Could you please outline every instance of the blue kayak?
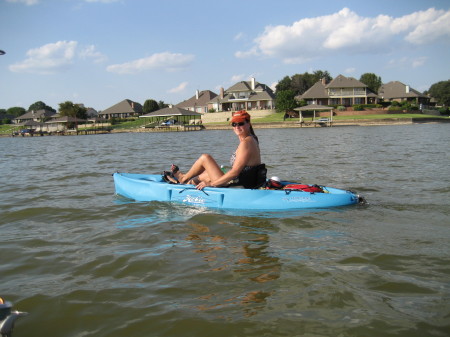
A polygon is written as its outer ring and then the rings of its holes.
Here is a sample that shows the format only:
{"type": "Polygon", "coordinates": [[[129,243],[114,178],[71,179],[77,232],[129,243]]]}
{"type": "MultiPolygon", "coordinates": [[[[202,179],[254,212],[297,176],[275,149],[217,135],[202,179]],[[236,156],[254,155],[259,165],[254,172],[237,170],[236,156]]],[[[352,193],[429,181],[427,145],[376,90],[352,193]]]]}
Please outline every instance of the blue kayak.
{"type": "MultiPolygon", "coordinates": [[[[198,206],[226,209],[269,210],[287,210],[336,207],[357,204],[362,198],[350,191],[330,187],[320,186],[323,192],[306,192],[301,190],[283,189],[278,190],[270,189],[249,189],[229,187],[207,187],[202,190],[197,190],[194,185],[186,184],[172,184],[165,181],[162,175],[122,173],[113,173],[116,194],[137,201],[166,201],[175,202],[198,206]]],[[[285,186],[293,184],[289,182],[282,182],[285,186]]]]}

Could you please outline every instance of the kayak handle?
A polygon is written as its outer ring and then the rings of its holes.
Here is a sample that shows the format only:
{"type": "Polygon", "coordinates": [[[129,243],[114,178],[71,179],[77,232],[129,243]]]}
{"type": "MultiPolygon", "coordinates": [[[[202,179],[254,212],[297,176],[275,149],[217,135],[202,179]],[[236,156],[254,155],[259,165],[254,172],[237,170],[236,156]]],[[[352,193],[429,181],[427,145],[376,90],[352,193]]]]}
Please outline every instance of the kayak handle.
{"type": "MultiPolygon", "coordinates": [[[[186,190],[198,190],[194,187],[192,188],[188,187],[186,188],[185,188],[179,191],[179,193],[181,193],[185,191],[186,190]]],[[[209,196],[209,194],[205,191],[203,189],[201,190],[205,195],[209,196]]]]}

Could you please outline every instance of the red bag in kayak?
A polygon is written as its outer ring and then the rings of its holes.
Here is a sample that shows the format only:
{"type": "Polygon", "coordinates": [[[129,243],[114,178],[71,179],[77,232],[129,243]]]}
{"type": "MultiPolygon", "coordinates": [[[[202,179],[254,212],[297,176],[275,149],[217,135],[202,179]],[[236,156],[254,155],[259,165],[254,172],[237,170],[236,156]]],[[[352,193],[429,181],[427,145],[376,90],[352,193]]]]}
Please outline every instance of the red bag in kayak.
{"type": "Polygon", "coordinates": [[[323,193],[323,189],[320,186],[316,185],[296,184],[289,184],[283,187],[285,188],[283,189],[293,191],[297,190],[305,192],[318,193],[323,193]]]}

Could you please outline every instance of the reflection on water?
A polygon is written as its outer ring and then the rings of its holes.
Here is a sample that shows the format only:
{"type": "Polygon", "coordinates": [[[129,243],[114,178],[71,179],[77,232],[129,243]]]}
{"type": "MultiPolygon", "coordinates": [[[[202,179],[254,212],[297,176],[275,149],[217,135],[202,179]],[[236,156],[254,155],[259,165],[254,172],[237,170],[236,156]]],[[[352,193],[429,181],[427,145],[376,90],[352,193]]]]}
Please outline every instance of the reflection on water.
{"type": "Polygon", "coordinates": [[[277,257],[273,257],[268,250],[270,236],[262,232],[252,232],[246,228],[241,234],[246,235],[246,241],[236,238],[226,237],[212,232],[209,226],[189,221],[190,232],[185,239],[192,243],[193,251],[198,254],[208,268],[196,271],[204,277],[211,279],[219,278],[230,279],[238,278],[247,280],[240,293],[232,291],[228,294],[207,293],[199,296],[200,304],[195,305],[196,309],[202,311],[212,311],[226,307],[242,307],[243,316],[248,317],[256,314],[259,310],[263,309],[267,298],[274,292],[258,288],[258,284],[270,282],[279,278],[281,266],[277,257]],[[220,273],[220,276],[211,276],[211,273],[220,273]]]}

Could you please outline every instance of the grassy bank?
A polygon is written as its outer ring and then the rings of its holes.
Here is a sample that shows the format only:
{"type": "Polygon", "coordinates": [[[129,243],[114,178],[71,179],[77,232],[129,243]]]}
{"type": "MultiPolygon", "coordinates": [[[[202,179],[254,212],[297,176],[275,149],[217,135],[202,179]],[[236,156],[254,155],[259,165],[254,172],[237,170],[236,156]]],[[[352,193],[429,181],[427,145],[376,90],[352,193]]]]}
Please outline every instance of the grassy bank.
{"type": "MultiPolygon", "coordinates": [[[[435,116],[420,114],[380,114],[378,115],[363,115],[341,116],[333,116],[333,121],[342,121],[365,120],[369,121],[378,119],[387,120],[391,119],[395,120],[402,119],[420,119],[424,118],[449,119],[445,116],[435,116]]],[[[283,119],[283,114],[279,113],[275,113],[268,116],[260,118],[256,118],[251,121],[255,124],[260,123],[276,123],[287,122],[298,123],[299,119],[295,118],[283,119]]],[[[140,128],[148,122],[145,119],[139,118],[133,121],[129,121],[112,126],[112,129],[122,130],[131,130],[140,128]]],[[[0,125],[0,135],[10,135],[14,131],[19,131],[25,127],[21,126],[5,125],[0,125]]],[[[229,123],[224,121],[225,122],[219,122],[211,123],[208,125],[225,125],[229,123]]],[[[307,122],[312,121],[312,117],[307,117],[303,119],[307,122]]]]}
{"type": "MultiPolygon", "coordinates": [[[[380,114],[378,115],[363,115],[341,116],[333,116],[333,120],[340,121],[360,119],[368,120],[383,119],[396,119],[427,118],[433,117],[440,118],[449,118],[442,116],[435,116],[420,114],[380,114]]],[[[282,122],[288,122],[290,121],[295,122],[299,122],[298,118],[290,118],[283,121],[283,114],[276,113],[269,116],[252,120],[252,123],[259,123],[282,122]]],[[[313,117],[307,117],[303,119],[306,121],[311,121],[313,117]]]]}
{"type": "Polygon", "coordinates": [[[0,134],[6,135],[4,134],[10,135],[13,133],[11,132],[19,131],[25,128],[24,126],[14,126],[10,124],[5,124],[7,125],[0,125],[0,134]]]}

